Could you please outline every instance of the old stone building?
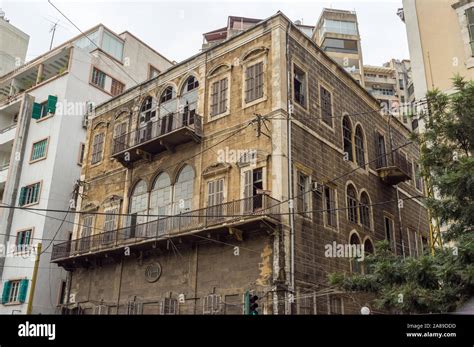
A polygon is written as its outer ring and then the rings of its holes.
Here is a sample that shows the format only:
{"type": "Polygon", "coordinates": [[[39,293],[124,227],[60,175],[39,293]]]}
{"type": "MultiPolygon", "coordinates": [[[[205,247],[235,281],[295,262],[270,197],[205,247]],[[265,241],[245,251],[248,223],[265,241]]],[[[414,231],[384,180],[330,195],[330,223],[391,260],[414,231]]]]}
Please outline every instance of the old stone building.
{"type": "Polygon", "coordinates": [[[422,195],[423,185],[416,172],[417,147],[408,140],[408,130],[395,118],[382,114],[376,100],[283,14],[277,14],[172,67],[158,76],[97,107],[89,128],[74,230],[70,241],[54,244],[52,260],[71,272],[67,287],[69,301],[64,307],[67,313],[244,314],[246,292],[257,293],[260,314],[298,313],[303,314],[358,313],[362,306],[371,304],[366,296],[341,294],[328,286],[327,275],[332,272],[367,271],[363,262],[344,256],[328,254],[327,249],[336,245],[364,245],[365,252],[374,252],[374,241],[389,238],[395,253],[415,256],[422,252],[427,236],[428,222],[425,209],[416,197],[422,195]]]}

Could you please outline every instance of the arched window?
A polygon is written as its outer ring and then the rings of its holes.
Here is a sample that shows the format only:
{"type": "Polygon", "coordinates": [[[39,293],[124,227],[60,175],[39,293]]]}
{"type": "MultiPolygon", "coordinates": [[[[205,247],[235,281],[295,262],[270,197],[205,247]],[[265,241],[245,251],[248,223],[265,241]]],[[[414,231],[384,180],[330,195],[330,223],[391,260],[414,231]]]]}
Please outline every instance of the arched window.
{"type": "Polygon", "coordinates": [[[358,125],[355,130],[355,140],[356,156],[356,160],[357,164],[361,167],[365,167],[365,154],[364,141],[364,137],[362,129],[360,125],[358,125]]]}
{"type": "Polygon", "coordinates": [[[347,211],[348,219],[352,222],[357,223],[357,207],[358,203],[357,202],[357,194],[355,189],[353,185],[349,184],[347,187],[346,195],[347,197],[347,211]]]}
{"type": "MultiPolygon", "coordinates": [[[[374,248],[372,243],[370,239],[366,239],[364,243],[364,249],[365,257],[374,254],[374,248]]],[[[364,267],[365,274],[369,274],[372,273],[373,269],[373,268],[372,264],[368,264],[366,263],[365,262],[364,267]]]]}
{"type": "Polygon", "coordinates": [[[177,108],[176,92],[175,89],[171,86],[169,86],[165,88],[160,97],[160,117],[173,113],[175,113],[177,108]]]}
{"type": "Polygon", "coordinates": [[[144,229],[143,223],[146,223],[147,219],[144,215],[148,214],[148,197],[147,186],[144,180],[140,180],[135,186],[130,197],[129,208],[129,231],[128,236],[131,237],[142,236],[144,229]]]}
{"type": "Polygon", "coordinates": [[[359,207],[360,215],[360,221],[363,226],[369,229],[371,228],[370,209],[369,204],[370,206],[370,200],[368,195],[366,192],[362,192],[360,198],[360,203],[359,207]]]}
{"type": "Polygon", "coordinates": [[[140,111],[140,124],[144,124],[149,122],[156,117],[156,104],[154,98],[150,96],[147,97],[146,97],[142,104],[140,111]]]}
{"type": "Polygon", "coordinates": [[[174,129],[176,129],[176,125],[175,114],[177,111],[177,107],[176,90],[171,86],[167,86],[160,96],[160,105],[159,109],[160,123],[160,127],[159,134],[165,134],[172,131],[174,129]]]}
{"type": "Polygon", "coordinates": [[[180,111],[182,108],[182,114],[181,121],[183,126],[188,126],[194,124],[195,113],[197,108],[198,96],[198,89],[199,83],[194,76],[191,76],[186,79],[181,91],[180,102],[180,111]]]}
{"type": "Polygon", "coordinates": [[[344,116],[342,125],[343,129],[343,144],[344,152],[346,153],[348,160],[353,161],[353,152],[352,131],[352,125],[348,116],[344,116]]]}
{"type": "Polygon", "coordinates": [[[187,165],[181,169],[174,187],[174,195],[173,199],[174,209],[174,213],[177,214],[189,211],[192,209],[193,188],[194,178],[194,171],[191,166],[187,165]]]}
{"type": "MultiPolygon", "coordinates": [[[[150,195],[150,215],[171,215],[171,202],[172,196],[171,194],[172,190],[170,176],[166,173],[161,173],[154,181],[150,195]]],[[[154,220],[158,219],[158,217],[153,217],[149,217],[154,220]]]]}
{"type": "Polygon", "coordinates": [[[361,263],[359,258],[358,257],[362,255],[358,253],[361,251],[360,246],[361,246],[361,242],[357,234],[353,233],[350,238],[350,243],[352,255],[351,260],[351,271],[357,273],[361,273],[361,263]]]}

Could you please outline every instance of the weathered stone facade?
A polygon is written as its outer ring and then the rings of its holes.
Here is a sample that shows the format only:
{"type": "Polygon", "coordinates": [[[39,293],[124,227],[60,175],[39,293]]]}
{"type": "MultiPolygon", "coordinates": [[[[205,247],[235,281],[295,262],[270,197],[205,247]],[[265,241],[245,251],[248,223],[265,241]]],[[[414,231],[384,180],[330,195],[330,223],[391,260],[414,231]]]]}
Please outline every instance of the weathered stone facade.
{"type": "Polygon", "coordinates": [[[80,307],[83,313],[168,313],[191,314],[214,313],[243,314],[245,291],[258,293],[261,313],[356,313],[370,300],[365,296],[339,296],[327,286],[327,275],[333,271],[353,272],[349,258],[333,258],[325,256],[325,246],[334,242],[347,245],[354,233],[362,243],[385,239],[384,215],[393,219],[396,252],[409,252],[407,230],[413,230],[420,244],[427,229],[427,212],[414,197],[420,194],[411,183],[401,183],[398,188],[382,182],[376,166],[375,129],[390,138],[392,149],[403,145],[403,152],[413,161],[419,156],[415,144],[405,145],[409,134],[402,124],[381,114],[376,100],[280,13],[250,29],[173,67],[151,80],[98,107],[89,125],[79,202],[82,213],[77,215],[72,241],[53,248],[53,260],[71,271],[68,291],[74,300],[67,307],[80,307]],[[342,123],[344,114],[350,119],[354,128],[362,127],[366,168],[344,158],[342,123]],[[346,190],[349,183],[353,184],[359,196],[364,192],[370,197],[370,228],[348,220],[346,190]],[[326,184],[335,189],[337,225],[333,228],[326,225],[324,191],[319,189],[326,184]],[[293,65],[306,73],[305,108],[294,102],[293,65]],[[322,123],[320,85],[331,92],[332,126],[322,123]],[[189,118],[189,110],[182,107],[190,94],[183,93],[189,81],[198,81],[195,118],[189,118]],[[153,133],[153,120],[142,121],[147,96],[152,97],[161,133],[153,133]],[[182,126],[166,132],[162,120],[169,111],[163,105],[173,107],[173,120],[182,126]],[[301,172],[307,178],[305,194],[298,194],[298,180],[301,172]],[[251,68],[260,64],[253,86],[248,81],[251,68]],[[216,97],[215,83],[225,79],[226,85],[216,97]],[[292,215],[293,207],[300,212],[302,195],[306,196],[304,212],[292,215]],[[169,182],[162,189],[157,182],[169,176],[169,182]],[[172,86],[171,101],[162,97],[172,86]],[[168,193],[166,205],[160,192],[168,193]],[[155,211],[167,211],[167,219],[155,211]],[[397,206],[400,198],[405,199],[401,208],[397,206]],[[159,277],[150,281],[150,272],[159,277]],[[137,196],[138,186],[145,192],[137,196]],[[185,180],[183,172],[193,179],[185,180]],[[289,156],[292,164],[288,170],[289,156]]]}

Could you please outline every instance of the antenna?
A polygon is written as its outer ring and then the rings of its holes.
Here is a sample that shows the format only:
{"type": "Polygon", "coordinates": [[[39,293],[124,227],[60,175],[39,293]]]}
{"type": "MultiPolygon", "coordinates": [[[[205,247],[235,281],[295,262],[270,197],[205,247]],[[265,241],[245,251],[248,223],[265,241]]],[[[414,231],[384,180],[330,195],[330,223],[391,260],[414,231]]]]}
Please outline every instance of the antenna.
{"type": "Polygon", "coordinates": [[[53,49],[52,48],[54,38],[56,29],[57,29],[57,24],[58,26],[59,21],[58,21],[54,23],[53,24],[50,29],[49,32],[52,33],[52,34],[49,50],[53,49]]]}

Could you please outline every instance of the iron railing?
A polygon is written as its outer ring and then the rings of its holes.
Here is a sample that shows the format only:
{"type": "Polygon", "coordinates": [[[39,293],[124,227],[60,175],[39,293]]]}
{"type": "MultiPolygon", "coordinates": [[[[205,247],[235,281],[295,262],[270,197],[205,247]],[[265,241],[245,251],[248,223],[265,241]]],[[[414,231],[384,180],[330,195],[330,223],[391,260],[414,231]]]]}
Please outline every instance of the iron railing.
{"type": "Polygon", "coordinates": [[[411,165],[404,154],[397,150],[396,150],[391,153],[386,154],[382,156],[379,156],[376,162],[376,169],[379,169],[392,167],[396,167],[402,172],[409,177],[413,176],[411,170],[411,165]]]}
{"type": "Polygon", "coordinates": [[[151,121],[137,128],[137,129],[114,138],[113,141],[112,155],[114,155],[133,148],[152,140],[159,139],[179,129],[188,129],[194,131],[198,136],[202,136],[202,117],[196,114],[194,110],[185,110],[185,111],[178,113],[171,113],[161,117],[155,121],[151,121]]]}
{"type": "Polygon", "coordinates": [[[164,217],[150,216],[146,222],[138,224],[130,223],[130,218],[126,218],[125,222],[126,226],[121,228],[75,239],[53,245],[51,261],[87,253],[110,249],[119,246],[137,243],[148,240],[154,240],[176,236],[192,231],[220,225],[224,223],[235,223],[259,216],[268,216],[279,220],[280,202],[272,197],[262,194],[200,209],[164,217]]]}

